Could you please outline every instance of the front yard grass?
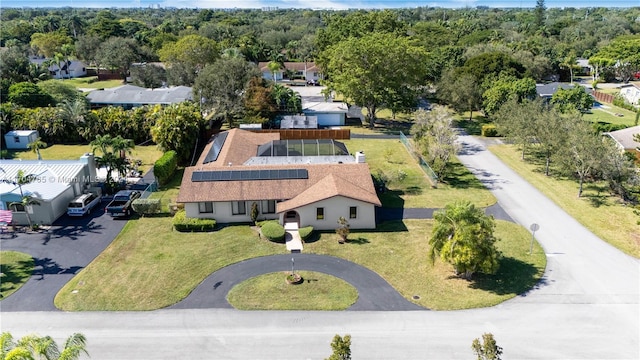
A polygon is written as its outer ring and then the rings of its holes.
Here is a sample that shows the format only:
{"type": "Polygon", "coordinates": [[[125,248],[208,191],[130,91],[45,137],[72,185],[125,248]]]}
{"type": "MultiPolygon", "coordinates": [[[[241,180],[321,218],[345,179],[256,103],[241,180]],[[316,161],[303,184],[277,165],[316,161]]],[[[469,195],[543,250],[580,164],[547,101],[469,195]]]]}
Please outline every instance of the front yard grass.
{"type": "MultiPolygon", "coordinates": [[[[489,147],[490,151],[521,176],[557,204],[578,221],[595,234],[607,242],[626,253],[637,258],[640,257],[640,230],[637,224],[638,216],[633,213],[633,207],[623,205],[617,197],[611,196],[605,183],[585,183],[583,197],[578,198],[578,184],[575,180],[544,176],[543,163],[527,162],[521,161],[520,153],[514,145],[498,145],[489,147]]],[[[534,155],[528,155],[530,159],[534,155]]]]}
{"type": "MultiPolygon", "coordinates": [[[[285,246],[260,239],[248,225],[229,226],[213,233],[180,233],[171,230],[171,217],[148,217],[130,221],[109,247],[67,284],[56,296],[55,305],[64,311],[111,310],[151,310],[169,306],[183,299],[209,275],[222,267],[247,259],[262,256],[286,253],[285,246]]],[[[381,224],[377,231],[353,232],[347,244],[339,245],[335,233],[322,233],[306,244],[304,252],[336,256],[352,261],[369,268],[382,276],[408,300],[417,295],[421,298],[413,301],[427,308],[448,310],[492,306],[526,291],[535,284],[543,273],[546,259],[541,248],[536,243],[533,256],[528,255],[530,235],[525,229],[514,224],[498,221],[497,234],[502,239],[497,246],[505,254],[500,271],[496,276],[477,276],[472,282],[455,277],[450,266],[437,261],[432,267],[427,258],[428,239],[432,222],[428,220],[407,220],[381,224]]],[[[270,296],[280,296],[276,290],[270,296]]],[[[312,303],[306,309],[316,308],[312,303]]]]}
{"type": "Polygon", "coordinates": [[[59,80],[72,85],[77,88],[92,89],[103,89],[115,87],[119,86],[124,85],[123,81],[119,79],[111,80],[98,81],[96,76],[89,76],[85,77],[69,79],[59,80]]]}
{"type": "Polygon", "coordinates": [[[29,255],[24,253],[13,251],[0,251],[0,299],[4,299],[16,291],[28,281],[32,274],[34,267],[34,259],[29,255]]]}
{"type": "Polygon", "coordinates": [[[356,302],[358,297],[358,292],[353,286],[343,280],[324,273],[308,271],[295,271],[302,276],[303,282],[297,285],[290,285],[285,282],[285,277],[290,272],[280,272],[261,275],[247,280],[233,287],[227,296],[228,302],[237,309],[244,310],[345,310],[356,302]]]}
{"type": "MultiPolygon", "coordinates": [[[[40,150],[41,156],[43,160],[77,160],[85,153],[92,152],[91,145],[66,145],[56,144],[40,150]]],[[[162,156],[162,152],[153,144],[148,146],[138,146],[133,149],[131,154],[126,155],[131,159],[142,160],[141,170],[146,171],[153,167],[154,162],[162,156]]],[[[36,160],[38,155],[30,150],[22,150],[18,151],[10,151],[9,156],[14,159],[31,160],[36,160]]]]}
{"type": "Polygon", "coordinates": [[[380,171],[388,175],[391,181],[386,192],[378,195],[384,207],[403,208],[443,208],[447,203],[459,200],[467,200],[482,208],[496,203],[495,197],[480,183],[478,179],[456,160],[452,166],[453,170],[451,175],[438,184],[438,188],[432,188],[431,184],[424,173],[399,140],[389,139],[351,139],[344,142],[350,152],[364,151],[368,165],[373,175],[380,171]]]}

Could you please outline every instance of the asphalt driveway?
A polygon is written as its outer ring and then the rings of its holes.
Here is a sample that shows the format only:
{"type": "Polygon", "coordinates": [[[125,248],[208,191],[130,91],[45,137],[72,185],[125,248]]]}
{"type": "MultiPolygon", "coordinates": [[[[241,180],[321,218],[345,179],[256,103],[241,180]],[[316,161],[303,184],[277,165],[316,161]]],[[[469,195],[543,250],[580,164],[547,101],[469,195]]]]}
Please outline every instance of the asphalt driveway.
{"type": "Polygon", "coordinates": [[[12,250],[30,254],[35,260],[36,265],[33,276],[17,291],[6,299],[0,301],[0,308],[1,312],[14,311],[53,311],[57,310],[53,302],[55,294],[76,274],[85,267],[99,254],[106,248],[122,229],[127,221],[115,220],[104,214],[104,208],[109,201],[103,199],[102,203],[88,216],[80,218],[71,218],[64,215],[47,231],[34,233],[6,232],[0,235],[0,247],[3,251],[12,250]]]}

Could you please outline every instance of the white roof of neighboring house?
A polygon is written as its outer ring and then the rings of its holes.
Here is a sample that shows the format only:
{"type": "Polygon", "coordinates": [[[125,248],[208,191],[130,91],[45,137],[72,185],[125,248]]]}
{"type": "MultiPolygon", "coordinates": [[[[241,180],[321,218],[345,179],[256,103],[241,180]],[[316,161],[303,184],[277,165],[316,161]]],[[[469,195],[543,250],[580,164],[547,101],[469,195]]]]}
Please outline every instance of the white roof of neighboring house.
{"type": "MultiPolygon", "coordinates": [[[[83,170],[85,164],[77,161],[38,161],[2,160],[0,163],[0,175],[1,179],[16,180],[19,169],[23,171],[25,175],[35,175],[36,179],[31,183],[22,186],[23,193],[31,195],[40,199],[47,200],[55,198],[71,184],[79,180],[76,179],[83,170]]],[[[1,182],[0,185],[0,194],[13,193],[19,195],[19,187],[10,183],[1,182]]]]}
{"type": "Polygon", "coordinates": [[[103,90],[96,90],[89,93],[87,97],[90,103],[97,104],[168,104],[181,102],[192,99],[192,87],[180,86],[164,88],[149,89],[131,85],[123,85],[121,86],[103,90]]]}
{"type": "Polygon", "coordinates": [[[348,108],[346,103],[340,102],[302,102],[303,112],[311,112],[334,113],[344,113],[348,112],[348,108]]]}
{"type": "Polygon", "coordinates": [[[583,68],[591,68],[593,67],[589,64],[589,60],[587,59],[577,59],[577,65],[583,68]]]}
{"type": "Polygon", "coordinates": [[[536,91],[539,96],[544,97],[546,96],[551,97],[559,88],[566,89],[564,90],[573,88],[573,85],[567,83],[551,82],[553,83],[541,84],[536,84],[536,91]]]}
{"type": "Polygon", "coordinates": [[[640,143],[636,142],[633,138],[635,134],[640,134],[640,126],[635,126],[607,133],[603,133],[616,141],[617,144],[624,149],[628,150],[631,149],[635,149],[640,146],[640,143]]]}
{"type": "Polygon", "coordinates": [[[37,131],[35,130],[13,130],[8,132],[4,135],[15,136],[29,136],[35,133],[37,134],[37,131]]]}

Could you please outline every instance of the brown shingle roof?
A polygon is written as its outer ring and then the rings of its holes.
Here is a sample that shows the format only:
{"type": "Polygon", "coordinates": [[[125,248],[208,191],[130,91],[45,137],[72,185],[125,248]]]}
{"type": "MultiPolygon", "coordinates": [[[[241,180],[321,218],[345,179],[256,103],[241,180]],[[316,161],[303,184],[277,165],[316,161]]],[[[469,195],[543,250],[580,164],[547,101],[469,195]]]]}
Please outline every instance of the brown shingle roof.
{"type": "Polygon", "coordinates": [[[290,200],[277,208],[292,208],[312,203],[324,199],[339,195],[371,203],[380,206],[367,163],[355,163],[265,165],[243,166],[244,162],[256,155],[258,146],[270,141],[279,139],[279,133],[255,133],[238,129],[228,130],[228,135],[216,161],[203,165],[203,161],[211,147],[211,143],[206,146],[196,165],[185,169],[177,201],[182,202],[272,200],[290,200]],[[308,169],[308,179],[291,179],[236,181],[191,182],[193,171],[259,170],[257,169],[308,169]]]}

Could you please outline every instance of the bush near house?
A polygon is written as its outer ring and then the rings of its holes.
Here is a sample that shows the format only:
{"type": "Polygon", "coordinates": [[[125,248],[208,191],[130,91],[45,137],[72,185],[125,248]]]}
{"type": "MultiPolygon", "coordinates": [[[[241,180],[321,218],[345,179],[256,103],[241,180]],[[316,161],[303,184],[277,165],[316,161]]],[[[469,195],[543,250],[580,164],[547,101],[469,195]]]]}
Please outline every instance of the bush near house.
{"type": "Polygon", "coordinates": [[[214,231],[216,224],[216,219],[210,219],[188,218],[185,210],[180,210],[174,215],[173,222],[174,229],[180,232],[199,232],[214,231]]]}
{"type": "Polygon", "coordinates": [[[137,213],[141,215],[150,215],[159,213],[161,209],[161,203],[160,199],[135,199],[132,204],[133,210],[137,213]]]}
{"type": "Polygon", "coordinates": [[[302,240],[305,240],[311,236],[314,230],[312,226],[308,226],[299,229],[299,234],[302,240]]]}
{"type": "Polygon", "coordinates": [[[163,156],[155,162],[154,167],[154,173],[158,180],[161,186],[162,185],[166,184],[173,176],[177,168],[177,160],[178,162],[177,153],[172,150],[163,154],[163,156]]]}
{"type": "Polygon", "coordinates": [[[282,241],[285,236],[285,228],[276,221],[267,221],[262,223],[261,228],[261,232],[264,237],[271,241],[282,241]]]}

